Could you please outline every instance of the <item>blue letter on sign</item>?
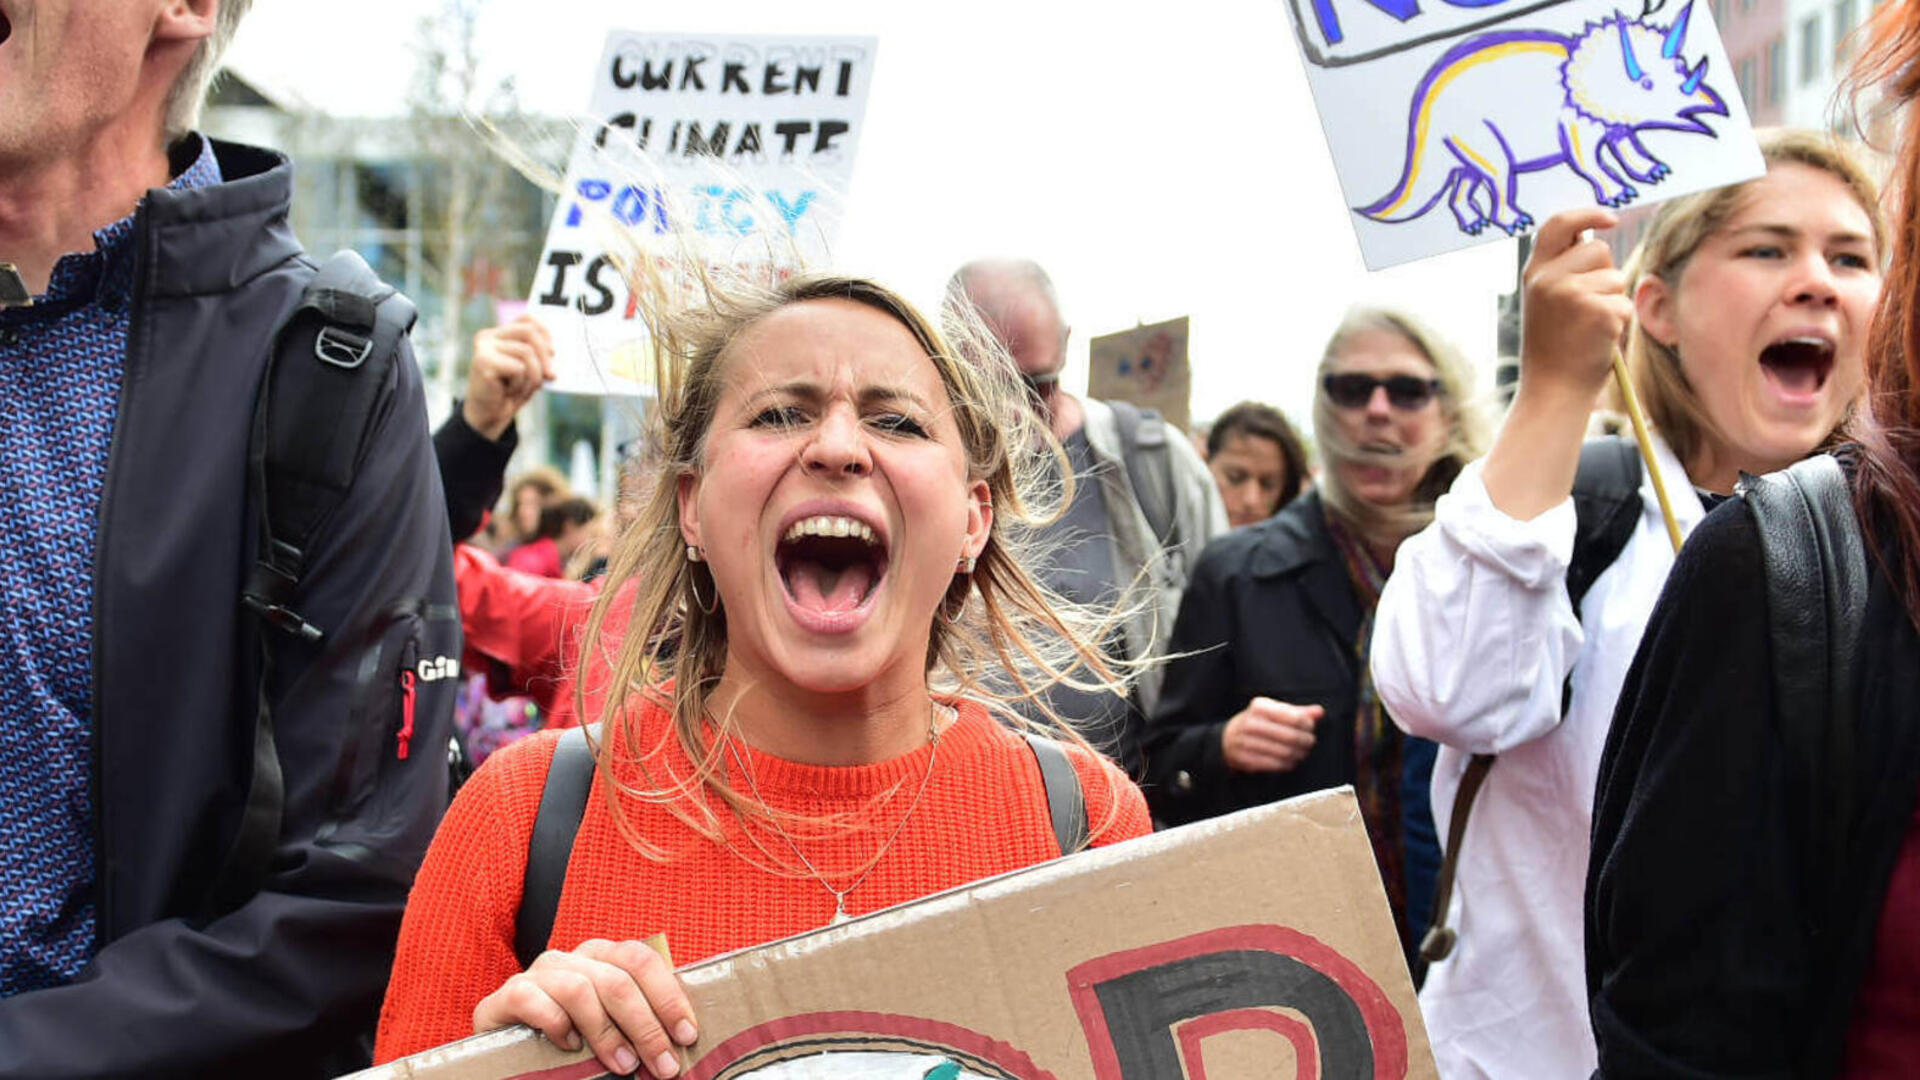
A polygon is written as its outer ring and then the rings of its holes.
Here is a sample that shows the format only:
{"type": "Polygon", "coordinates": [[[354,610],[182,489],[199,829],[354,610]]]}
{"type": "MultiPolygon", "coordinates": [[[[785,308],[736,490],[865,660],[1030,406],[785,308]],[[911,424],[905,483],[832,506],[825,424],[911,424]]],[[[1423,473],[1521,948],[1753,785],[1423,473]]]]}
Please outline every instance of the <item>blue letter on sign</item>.
{"type": "MultiPolygon", "coordinates": [[[[1333,7],[1333,0],[1313,0],[1315,15],[1326,42],[1331,45],[1340,43],[1345,37],[1333,7]]],[[[1417,0],[1365,0],[1368,4],[1404,23],[1420,13],[1417,0]]],[[[1486,0],[1491,3],[1499,0],[1486,0]]]]}

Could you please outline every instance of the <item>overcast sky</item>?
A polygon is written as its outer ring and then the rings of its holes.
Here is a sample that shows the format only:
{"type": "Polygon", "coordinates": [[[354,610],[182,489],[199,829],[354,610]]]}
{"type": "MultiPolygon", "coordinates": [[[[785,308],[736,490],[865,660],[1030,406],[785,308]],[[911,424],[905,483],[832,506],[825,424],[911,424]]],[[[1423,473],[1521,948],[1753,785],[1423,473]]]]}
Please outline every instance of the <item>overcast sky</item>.
{"type": "MultiPolygon", "coordinates": [[[[516,78],[526,108],[571,116],[585,109],[591,74],[610,28],[664,32],[864,34],[879,38],[878,60],[838,252],[841,269],[871,274],[925,303],[933,301],[956,264],[982,254],[1029,254],[1053,272],[1075,335],[1068,385],[1083,385],[1087,337],[1183,314],[1192,317],[1193,416],[1204,420],[1246,396],[1269,401],[1303,421],[1318,351],[1344,309],[1356,301],[1399,303],[1426,319],[1490,371],[1496,293],[1511,288],[1515,255],[1511,240],[1376,274],[1364,271],[1281,0],[1189,0],[1148,4],[1086,0],[974,0],[954,6],[879,0],[708,0],[679,4],[602,0],[491,0],[480,28],[486,61],[516,78]]],[[[381,116],[403,108],[415,22],[439,0],[259,0],[235,41],[235,65],[272,78],[332,114],[381,116]]]]}

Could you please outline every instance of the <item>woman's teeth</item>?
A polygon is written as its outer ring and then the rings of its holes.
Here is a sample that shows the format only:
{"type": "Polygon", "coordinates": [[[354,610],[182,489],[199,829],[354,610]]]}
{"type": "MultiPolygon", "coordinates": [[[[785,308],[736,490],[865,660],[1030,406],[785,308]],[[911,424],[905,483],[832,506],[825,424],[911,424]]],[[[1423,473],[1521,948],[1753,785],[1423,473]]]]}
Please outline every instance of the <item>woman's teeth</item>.
{"type": "Polygon", "coordinates": [[[857,538],[871,545],[877,542],[871,527],[852,518],[831,516],[815,516],[795,522],[782,537],[785,542],[811,536],[857,538]]]}

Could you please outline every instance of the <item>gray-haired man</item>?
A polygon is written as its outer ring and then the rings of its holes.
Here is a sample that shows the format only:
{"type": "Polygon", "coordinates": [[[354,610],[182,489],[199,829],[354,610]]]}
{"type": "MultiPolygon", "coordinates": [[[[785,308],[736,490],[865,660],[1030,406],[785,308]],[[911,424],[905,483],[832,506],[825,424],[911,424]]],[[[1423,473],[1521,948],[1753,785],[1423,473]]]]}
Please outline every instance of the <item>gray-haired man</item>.
{"type": "Polygon", "coordinates": [[[415,367],[403,339],[378,391],[350,484],[308,544],[292,602],[319,639],[275,632],[242,609],[265,515],[249,490],[250,427],[274,332],[315,274],[286,225],[291,169],[277,153],[209,141],[192,131],[208,79],[246,6],[245,0],[7,0],[0,8],[0,246],[32,304],[0,310],[0,496],[10,511],[0,518],[0,1077],[331,1076],[364,1060],[362,1037],[378,1008],[405,894],[446,797],[450,684],[416,680],[417,662],[458,654],[447,529],[415,367]]]}
{"type": "MultiPolygon", "coordinates": [[[[1052,551],[1046,565],[1035,568],[1044,583],[1068,600],[1102,606],[1127,597],[1130,589],[1146,590],[1107,646],[1114,658],[1131,661],[1157,655],[1170,633],[1189,568],[1209,539],[1227,529],[1224,507],[1211,475],[1184,433],[1125,404],[1078,398],[1059,384],[1069,336],[1051,277],[1035,262],[1024,259],[982,259],[962,265],[949,282],[949,302],[967,301],[1014,359],[1029,386],[1035,406],[1065,450],[1076,480],[1074,500],[1041,541],[1052,551]]],[[[1049,705],[1138,777],[1140,729],[1158,694],[1159,670],[1148,667],[1138,679],[1131,702],[1058,684],[1048,694],[1049,705]]]]}

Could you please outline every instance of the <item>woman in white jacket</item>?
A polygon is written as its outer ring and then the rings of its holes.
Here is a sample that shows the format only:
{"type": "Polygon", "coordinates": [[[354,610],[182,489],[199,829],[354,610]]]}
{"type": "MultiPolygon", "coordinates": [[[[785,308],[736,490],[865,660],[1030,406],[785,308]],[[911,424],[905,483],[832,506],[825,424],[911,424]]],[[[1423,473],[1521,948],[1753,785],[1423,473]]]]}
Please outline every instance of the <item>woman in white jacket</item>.
{"type": "Polygon", "coordinates": [[[1458,937],[1452,953],[1430,967],[1420,1002],[1445,1078],[1587,1078],[1596,1066],[1583,975],[1582,906],[1597,769],[1617,696],[1674,556],[1648,477],[1641,475],[1639,518],[1615,560],[1596,576],[1576,613],[1566,583],[1577,528],[1572,492],[1588,416],[1610,377],[1612,352],[1625,330],[1634,380],[1656,429],[1654,450],[1683,533],[1731,491],[1740,473],[1777,470],[1823,446],[1848,413],[1862,383],[1861,355],[1879,285],[1881,233],[1874,182],[1834,141],[1808,132],[1773,132],[1761,139],[1770,170],[1763,178],[1670,201],[1654,217],[1626,273],[1614,268],[1608,246],[1585,231],[1613,226],[1614,215],[1596,208],[1557,215],[1540,230],[1526,270],[1521,379],[1512,409],[1487,459],[1469,466],[1438,504],[1433,524],[1404,544],[1379,606],[1371,659],[1379,695],[1402,729],[1443,744],[1431,787],[1436,826],[1446,838],[1456,794],[1473,755],[1497,755],[1467,819],[1448,922],[1458,937]]]}

